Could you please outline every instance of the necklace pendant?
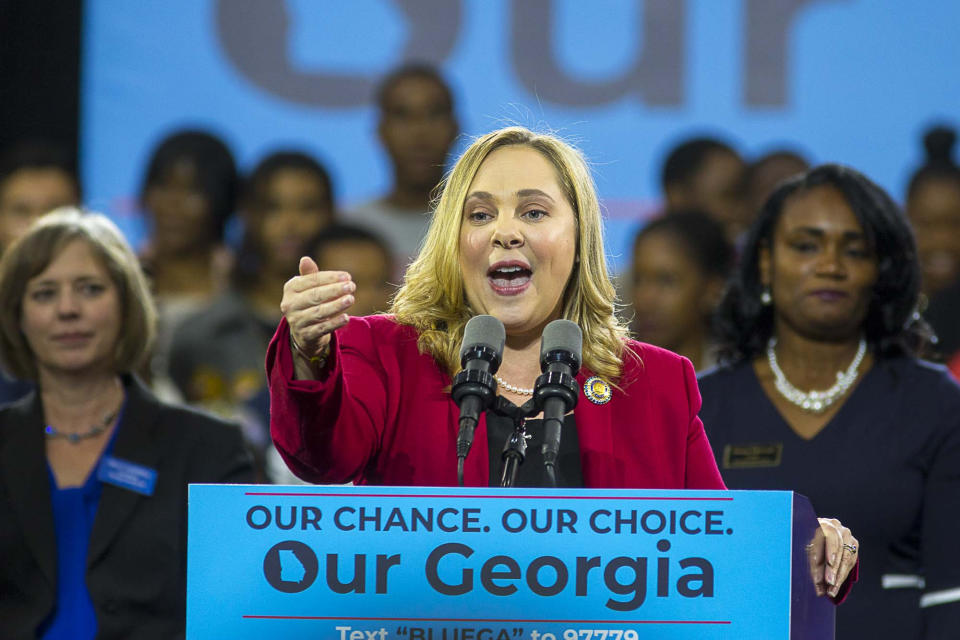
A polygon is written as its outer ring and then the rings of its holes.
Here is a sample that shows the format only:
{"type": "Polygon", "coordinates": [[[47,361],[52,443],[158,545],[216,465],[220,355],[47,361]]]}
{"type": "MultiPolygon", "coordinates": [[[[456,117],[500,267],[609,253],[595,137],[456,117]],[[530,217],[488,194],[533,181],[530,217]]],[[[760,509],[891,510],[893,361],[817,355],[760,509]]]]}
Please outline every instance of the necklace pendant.
{"type": "Polygon", "coordinates": [[[767,355],[769,366],[775,377],[775,389],[788,401],[806,411],[821,414],[831,406],[850,389],[859,376],[859,367],[866,352],[867,345],[865,339],[861,338],[856,355],[846,370],[837,372],[835,384],[828,389],[805,392],[799,390],[790,383],[779,366],[775,352],[776,338],[771,337],[767,345],[767,355]]]}

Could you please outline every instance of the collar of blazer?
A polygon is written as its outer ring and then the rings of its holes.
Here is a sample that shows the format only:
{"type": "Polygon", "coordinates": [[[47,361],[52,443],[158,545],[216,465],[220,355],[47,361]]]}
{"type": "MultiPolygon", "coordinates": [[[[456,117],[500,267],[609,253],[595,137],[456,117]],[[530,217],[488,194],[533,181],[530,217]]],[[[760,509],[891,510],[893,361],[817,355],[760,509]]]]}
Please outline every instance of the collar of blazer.
{"type": "MultiPolygon", "coordinates": [[[[39,396],[35,391],[10,405],[0,413],[0,473],[7,487],[15,516],[19,520],[28,545],[36,557],[39,566],[52,584],[56,584],[56,545],[49,475],[45,455],[42,408],[39,396]]],[[[157,440],[157,426],[163,405],[134,376],[123,375],[125,398],[121,420],[111,455],[155,469],[163,451],[157,440]]],[[[139,502],[148,497],[105,483],[93,525],[87,559],[88,569],[101,557],[120,528],[139,502]]]]}

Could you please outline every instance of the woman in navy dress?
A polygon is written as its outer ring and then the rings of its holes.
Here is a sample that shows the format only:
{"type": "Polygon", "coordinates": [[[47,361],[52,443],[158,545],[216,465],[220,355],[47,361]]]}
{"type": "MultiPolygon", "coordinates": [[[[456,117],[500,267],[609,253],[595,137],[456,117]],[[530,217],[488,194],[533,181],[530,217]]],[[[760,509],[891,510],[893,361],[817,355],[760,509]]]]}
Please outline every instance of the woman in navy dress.
{"type": "Polygon", "coordinates": [[[719,312],[726,364],[701,376],[702,417],[727,487],[742,489],[790,489],[808,496],[817,510],[834,514],[859,534],[865,553],[861,561],[860,583],[837,613],[837,638],[956,638],[960,624],[960,516],[960,388],[941,367],[919,360],[916,355],[923,344],[926,327],[916,312],[920,275],[913,235],[903,214],[884,191],[853,169],[828,164],[785,182],[771,195],[751,229],[742,259],[719,312]]]}

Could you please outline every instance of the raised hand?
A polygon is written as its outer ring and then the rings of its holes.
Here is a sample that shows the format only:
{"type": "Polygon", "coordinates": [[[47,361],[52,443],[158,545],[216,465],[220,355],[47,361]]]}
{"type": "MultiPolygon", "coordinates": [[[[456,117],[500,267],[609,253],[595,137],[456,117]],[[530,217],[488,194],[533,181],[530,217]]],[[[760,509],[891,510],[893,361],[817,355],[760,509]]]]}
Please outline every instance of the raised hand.
{"type": "MultiPolygon", "coordinates": [[[[290,328],[291,346],[295,359],[305,364],[312,363],[316,370],[325,358],[332,332],[347,323],[347,310],[354,302],[354,293],[356,286],[349,273],[341,271],[321,271],[310,257],[302,257],[299,264],[299,275],[286,282],[281,303],[281,310],[290,328]]],[[[301,372],[298,366],[298,379],[301,372]]]]}

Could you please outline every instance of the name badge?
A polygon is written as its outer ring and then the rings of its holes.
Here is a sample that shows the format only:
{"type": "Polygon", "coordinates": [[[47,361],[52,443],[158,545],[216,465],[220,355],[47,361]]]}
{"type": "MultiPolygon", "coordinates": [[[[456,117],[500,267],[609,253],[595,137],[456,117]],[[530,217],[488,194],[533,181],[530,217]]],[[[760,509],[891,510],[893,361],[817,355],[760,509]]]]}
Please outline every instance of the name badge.
{"type": "Polygon", "coordinates": [[[153,495],[157,474],[157,470],[112,456],[104,456],[98,467],[97,477],[100,481],[147,496],[153,495]]]}
{"type": "Polygon", "coordinates": [[[775,467],[781,465],[783,443],[758,443],[756,444],[729,444],[724,447],[722,461],[724,469],[775,467]]]}

